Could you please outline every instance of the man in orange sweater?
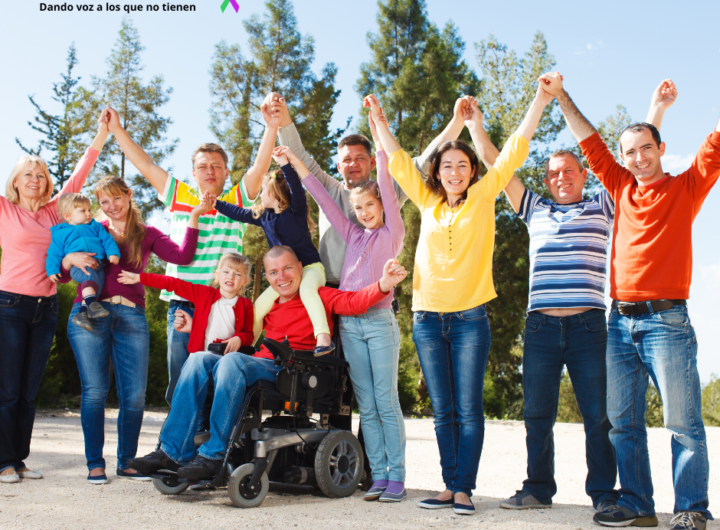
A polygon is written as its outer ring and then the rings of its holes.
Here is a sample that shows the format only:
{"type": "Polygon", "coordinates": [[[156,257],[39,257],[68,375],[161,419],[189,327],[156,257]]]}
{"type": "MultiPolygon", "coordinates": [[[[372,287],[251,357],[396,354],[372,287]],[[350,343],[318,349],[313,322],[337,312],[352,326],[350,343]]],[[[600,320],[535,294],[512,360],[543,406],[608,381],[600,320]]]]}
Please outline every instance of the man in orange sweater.
{"type": "Polygon", "coordinates": [[[720,123],[702,145],[690,169],[674,177],[663,172],[660,161],[666,149],[656,128],[646,122],[629,125],[620,135],[619,147],[624,166],[618,163],[595,129],[577,108],[563,87],[561,75],[555,73],[540,76],[544,89],[556,97],[572,133],[580,145],[591,169],[611,195],[616,205],[611,258],[610,295],[613,300],[609,321],[607,360],[608,376],[608,414],[613,427],[610,437],[616,450],[621,487],[618,503],[595,515],[594,522],[608,526],[657,526],[645,426],[646,394],[650,375],[663,400],[665,426],[673,433],[672,444],[675,503],[671,528],[704,530],[709,517],[708,484],[709,469],[706,437],[701,415],[701,391],[696,362],[697,341],[687,310],[692,268],[692,224],[706,197],[720,175],[720,123]]]}
{"type": "MultiPolygon", "coordinates": [[[[260,380],[274,382],[280,367],[275,365],[269,351],[264,346],[254,357],[238,352],[229,353],[223,356],[207,352],[193,353],[184,364],[175,392],[171,410],[160,435],[160,448],[144,457],[131,460],[130,467],[148,475],[162,469],[177,470],[179,477],[198,480],[213,478],[218,472],[247,387],[260,380]],[[197,449],[193,441],[199,415],[207,395],[208,385],[211,378],[214,382],[215,392],[210,417],[210,439],[197,449]]],[[[294,252],[287,246],[275,246],[267,252],[264,259],[266,276],[271,286],[279,295],[271,311],[264,319],[264,328],[267,337],[281,342],[285,337],[295,350],[312,350],[315,345],[313,325],[299,295],[303,269],[294,252]]],[[[357,292],[344,292],[322,286],[318,291],[328,313],[328,323],[332,325],[332,313],[343,315],[363,314],[387,295],[393,287],[406,277],[407,273],[397,260],[389,260],[385,265],[381,280],[357,292]]]]}

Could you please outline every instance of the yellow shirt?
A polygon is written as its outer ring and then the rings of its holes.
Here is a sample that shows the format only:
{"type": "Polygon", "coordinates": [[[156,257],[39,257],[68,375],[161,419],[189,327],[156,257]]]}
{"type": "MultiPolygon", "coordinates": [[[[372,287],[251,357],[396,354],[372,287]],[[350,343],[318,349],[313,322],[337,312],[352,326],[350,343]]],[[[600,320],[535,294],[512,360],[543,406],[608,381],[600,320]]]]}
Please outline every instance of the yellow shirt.
{"type": "Polygon", "coordinates": [[[412,311],[455,312],[466,310],[488,302],[497,296],[492,279],[492,263],[495,233],[495,199],[508,183],[516,169],[523,165],[528,155],[528,141],[518,133],[509,138],[495,164],[486,175],[467,189],[467,199],[460,207],[450,208],[442,198],[427,187],[409,155],[401,149],[389,156],[389,172],[421,212],[421,229],[414,264],[413,297],[412,311]]]}

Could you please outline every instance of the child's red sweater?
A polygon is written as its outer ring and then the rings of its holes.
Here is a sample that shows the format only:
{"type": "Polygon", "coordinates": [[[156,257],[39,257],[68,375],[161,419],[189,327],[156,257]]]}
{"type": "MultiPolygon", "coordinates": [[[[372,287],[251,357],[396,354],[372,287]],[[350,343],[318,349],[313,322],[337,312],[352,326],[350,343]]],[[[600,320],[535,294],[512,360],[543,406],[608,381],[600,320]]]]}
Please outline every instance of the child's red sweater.
{"type": "MultiPolygon", "coordinates": [[[[194,284],[172,277],[146,273],[141,273],[140,277],[141,283],[148,286],[173,292],[195,304],[195,311],[193,317],[193,323],[188,345],[188,353],[193,353],[205,350],[204,344],[206,331],[211,307],[221,296],[219,289],[203,285],[194,284]]],[[[243,346],[253,345],[253,322],[254,314],[252,302],[248,298],[240,297],[233,308],[236,321],[234,336],[239,337],[243,346]]]]}

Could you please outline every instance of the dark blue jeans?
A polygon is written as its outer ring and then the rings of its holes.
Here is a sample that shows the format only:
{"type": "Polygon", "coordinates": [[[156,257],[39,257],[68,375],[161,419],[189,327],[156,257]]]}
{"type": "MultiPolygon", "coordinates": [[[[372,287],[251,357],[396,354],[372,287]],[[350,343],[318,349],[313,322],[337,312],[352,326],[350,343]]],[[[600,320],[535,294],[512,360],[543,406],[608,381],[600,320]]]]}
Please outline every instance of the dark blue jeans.
{"type": "Polygon", "coordinates": [[[591,497],[594,507],[606,500],[615,501],[619,497],[614,487],[616,481],[617,465],[615,451],[609,439],[610,423],[607,416],[606,395],[606,363],[607,325],[604,310],[594,309],[580,314],[559,318],[532,311],[527,317],[524,339],[523,373],[524,413],[528,459],[527,478],[523,484],[523,490],[529,492],[542,503],[551,503],[557,488],[554,478],[554,449],[553,428],[557,416],[560,385],[563,367],[567,367],[583,420],[586,437],[585,449],[588,472],[585,485],[586,494],[591,497]]]}
{"type": "Polygon", "coordinates": [[[166,393],[166,401],[170,406],[172,403],[172,397],[180,376],[183,366],[189,355],[188,350],[188,345],[190,334],[174,330],[175,314],[176,309],[181,309],[187,312],[192,316],[194,313],[194,305],[187,301],[170,300],[168,308],[167,321],[167,356],[169,383],[166,393]]]}
{"type": "Polygon", "coordinates": [[[609,340],[607,358],[608,388],[608,413],[612,426],[610,438],[617,452],[621,497],[618,503],[638,514],[651,515],[655,512],[645,419],[647,388],[651,376],[662,400],[665,427],[672,433],[671,444],[675,501],[674,512],[683,511],[699,512],[710,518],[708,493],[709,473],[708,448],[702,416],[701,389],[697,365],[697,340],[686,306],[675,306],[665,311],[648,313],[635,316],[624,316],[619,313],[615,301],[609,317],[609,340]]]}
{"type": "Polygon", "coordinates": [[[433,408],[436,436],[440,454],[443,480],[447,488],[454,493],[462,492],[470,496],[475,487],[484,438],[483,390],[485,371],[491,340],[490,328],[484,305],[459,312],[445,313],[418,311],[414,313],[413,336],[433,408]]]}
{"type": "Polygon", "coordinates": [[[0,472],[12,466],[15,470],[25,468],[24,460],[29,456],[31,438],[35,413],[34,401],[40,385],[50,352],[58,320],[58,302],[56,296],[46,297],[32,297],[8,292],[0,291],[0,343],[2,350],[0,354],[0,472]]]}
{"type": "Polygon", "coordinates": [[[93,320],[94,331],[90,332],[72,324],[72,318],[79,310],[81,304],[74,304],[68,323],[68,337],[76,358],[82,387],[81,420],[85,442],[85,452],[88,469],[105,468],[105,461],[103,457],[105,415],[105,406],[110,384],[110,363],[112,359],[119,402],[117,462],[117,469],[128,469],[127,461],[135,457],[144,411],[149,352],[149,331],[144,309],[140,306],[130,307],[100,302],[110,313],[109,317],[93,320]]]}

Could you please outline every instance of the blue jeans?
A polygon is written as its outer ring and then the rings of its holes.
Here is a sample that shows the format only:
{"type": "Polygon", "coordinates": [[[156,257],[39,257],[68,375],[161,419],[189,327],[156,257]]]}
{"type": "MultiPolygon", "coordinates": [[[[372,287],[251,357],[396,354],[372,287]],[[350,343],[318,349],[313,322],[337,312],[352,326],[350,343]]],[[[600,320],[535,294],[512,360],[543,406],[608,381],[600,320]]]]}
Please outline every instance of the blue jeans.
{"type": "Polygon", "coordinates": [[[454,493],[462,492],[470,496],[475,486],[484,437],[483,391],[485,371],[491,340],[490,328],[484,305],[463,311],[450,313],[418,311],[414,313],[413,337],[433,408],[436,436],[440,454],[443,480],[447,488],[454,493]]]}
{"type": "Polygon", "coordinates": [[[117,468],[123,470],[128,468],[127,461],[135,457],[144,411],[148,368],[149,346],[149,331],[144,309],[140,306],[130,307],[100,302],[111,314],[107,317],[93,321],[94,331],[89,331],[72,324],[72,318],[79,310],[81,304],[74,304],[68,323],[68,338],[75,355],[82,387],[81,410],[81,422],[85,443],[85,452],[88,469],[105,468],[105,461],[103,457],[105,415],[105,406],[110,384],[110,361],[112,360],[119,402],[117,462],[117,468]]]}
{"type": "Polygon", "coordinates": [[[567,366],[568,371],[583,420],[586,437],[585,449],[588,472],[584,488],[596,507],[603,501],[615,502],[619,495],[614,489],[617,472],[615,451],[609,439],[610,423],[607,416],[606,397],[606,365],[607,327],[605,312],[597,308],[580,314],[559,318],[532,311],[528,314],[525,326],[523,368],[524,416],[528,457],[528,477],[523,483],[523,491],[529,492],[540,502],[549,504],[557,490],[554,474],[554,450],[553,427],[557,417],[559,394],[563,365],[567,366]]]}
{"type": "Polygon", "coordinates": [[[176,388],[175,399],[160,436],[160,447],[172,460],[180,464],[189,463],[197,454],[212,460],[223,459],[231,432],[235,424],[248,387],[259,380],[263,380],[273,384],[280,369],[271,359],[258,358],[235,352],[222,356],[208,352],[198,352],[191,355],[186,362],[176,388]],[[215,393],[210,419],[210,440],[197,448],[194,443],[194,437],[201,412],[207,395],[208,385],[211,379],[214,381],[215,393]]]}
{"type": "Polygon", "coordinates": [[[607,358],[608,388],[608,413],[612,426],[610,438],[616,450],[621,488],[619,504],[639,514],[650,515],[655,514],[645,419],[648,376],[652,378],[662,400],[665,427],[673,433],[671,443],[675,500],[674,511],[693,511],[702,513],[710,518],[708,494],[709,466],[706,436],[701,414],[701,390],[696,361],[697,339],[689,318],[686,306],[675,306],[668,310],[650,313],[634,316],[622,316],[617,309],[617,305],[614,301],[609,320],[609,334],[607,358]]]}
{"type": "Polygon", "coordinates": [[[187,312],[192,316],[194,313],[194,305],[188,301],[180,300],[171,300],[168,307],[167,322],[167,357],[169,382],[166,394],[166,402],[171,405],[174,391],[179,379],[183,366],[189,355],[188,350],[188,345],[190,334],[174,330],[175,314],[176,309],[181,309],[187,312]]]}
{"type": "Polygon", "coordinates": [[[358,403],[365,446],[372,473],[372,481],[389,480],[405,482],[405,453],[406,441],[403,417],[398,398],[398,372],[400,337],[397,321],[391,309],[372,309],[361,316],[340,316],[340,331],[345,358],[350,365],[350,376],[358,403]]]}
{"type": "Polygon", "coordinates": [[[32,297],[8,292],[0,291],[0,344],[2,348],[0,355],[0,472],[12,466],[15,470],[25,468],[24,460],[29,456],[35,413],[34,401],[40,385],[50,352],[58,320],[58,303],[56,295],[48,297],[32,297]]]}
{"type": "Polygon", "coordinates": [[[104,269],[102,261],[96,260],[98,264],[97,269],[87,268],[89,274],[86,274],[80,269],[76,267],[71,267],[70,272],[70,277],[78,283],[80,292],[87,287],[94,287],[97,296],[101,293],[104,285],[105,277],[104,269]]]}

